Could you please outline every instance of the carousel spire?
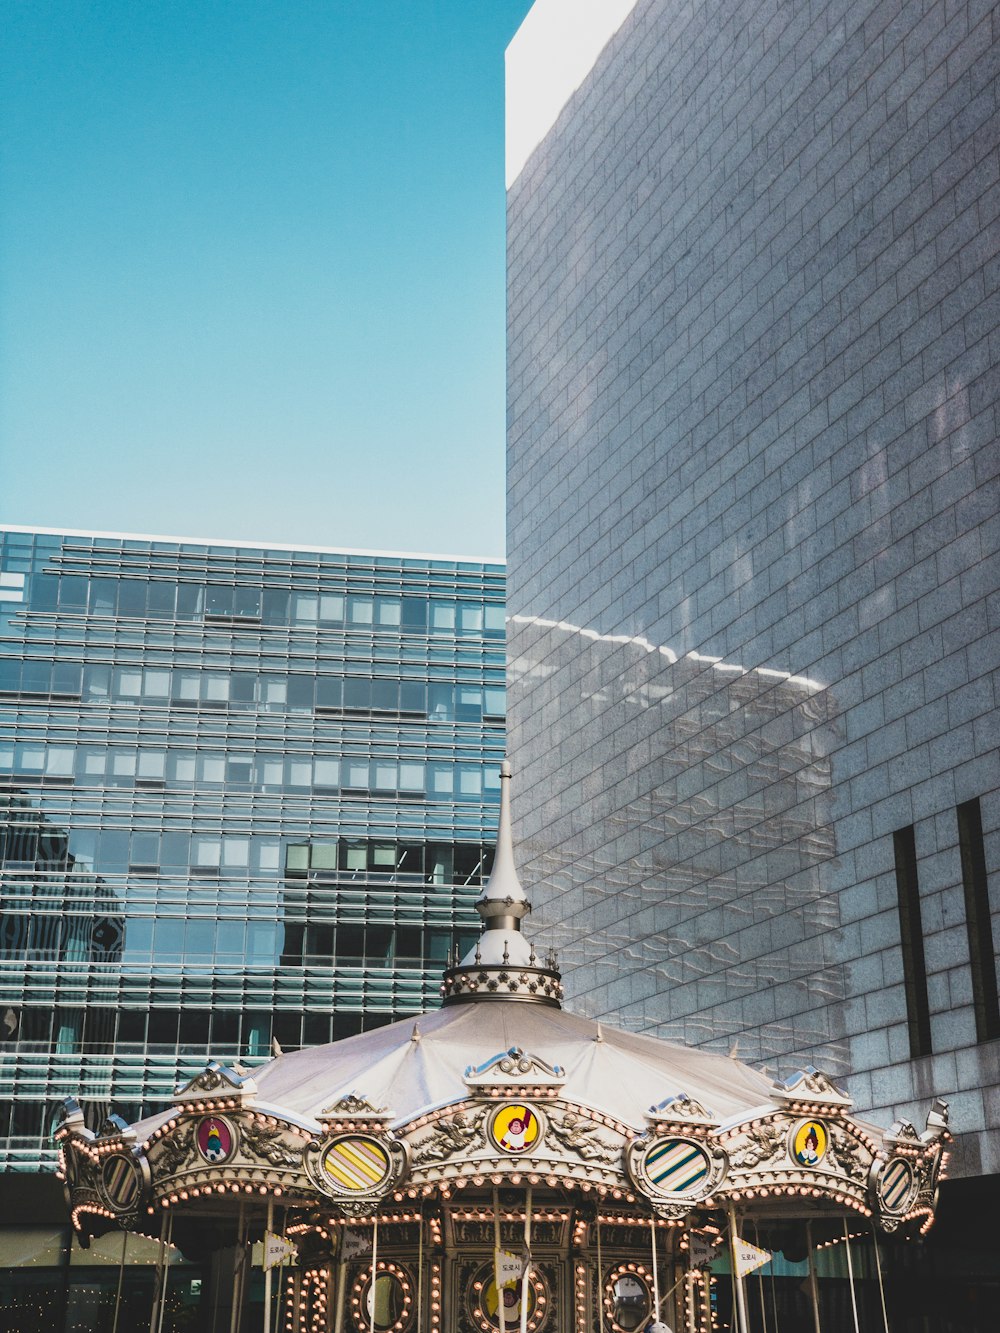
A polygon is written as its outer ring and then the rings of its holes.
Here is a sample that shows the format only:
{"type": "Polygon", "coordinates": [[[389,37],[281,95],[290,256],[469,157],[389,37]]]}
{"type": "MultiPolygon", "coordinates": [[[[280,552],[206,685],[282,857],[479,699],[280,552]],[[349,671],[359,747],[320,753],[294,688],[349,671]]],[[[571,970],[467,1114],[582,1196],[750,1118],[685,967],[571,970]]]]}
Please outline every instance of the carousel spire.
{"type": "Polygon", "coordinates": [[[505,758],[500,767],[501,798],[495,858],[491,873],[475,904],[483,924],[481,933],[475,945],[458,964],[447,968],[442,991],[445,1001],[487,998],[525,998],[557,1003],[562,993],[558,971],[551,956],[546,966],[541,967],[533,945],[522,932],[521,923],[531,910],[531,904],[517,874],[513,846],[511,810],[511,766],[505,758]]]}

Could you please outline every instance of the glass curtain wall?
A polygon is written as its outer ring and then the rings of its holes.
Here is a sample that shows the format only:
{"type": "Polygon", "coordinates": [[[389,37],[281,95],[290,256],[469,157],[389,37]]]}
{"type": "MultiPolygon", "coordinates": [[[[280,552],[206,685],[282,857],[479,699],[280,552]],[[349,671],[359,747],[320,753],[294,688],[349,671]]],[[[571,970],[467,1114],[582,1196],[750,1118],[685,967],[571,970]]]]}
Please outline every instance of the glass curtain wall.
{"type": "Polygon", "coordinates": [[[114,1110],[130,1120],[168,1103],[178,1063],[193,1073],[211,1057],[252,1067],[280,1048],[317,1044],[394,1020],[435,1003],[440,970],[450,951],[475,936],[474,898],[490,863],[504,744],[504,570],[498,565],[385,555],[247,548],[6,529],[0,536],[0,1167],[29,1171],[52,1163],[50,1132],[64,1097],[83,1084],[92,1125],[114,1110]]]}

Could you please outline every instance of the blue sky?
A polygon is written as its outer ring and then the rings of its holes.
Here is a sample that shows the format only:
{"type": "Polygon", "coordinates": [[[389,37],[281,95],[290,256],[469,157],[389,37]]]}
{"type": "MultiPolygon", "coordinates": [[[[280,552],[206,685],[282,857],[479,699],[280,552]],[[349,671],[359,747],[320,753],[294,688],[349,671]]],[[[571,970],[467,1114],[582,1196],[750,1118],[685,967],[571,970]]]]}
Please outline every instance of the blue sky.
{"type": "Polygon", "coordinates": [[[0,522],[480,555],[503,554],[504,310],[503,55],[531,0],[56,0],[6,0],[0,59],[0,522]]]}

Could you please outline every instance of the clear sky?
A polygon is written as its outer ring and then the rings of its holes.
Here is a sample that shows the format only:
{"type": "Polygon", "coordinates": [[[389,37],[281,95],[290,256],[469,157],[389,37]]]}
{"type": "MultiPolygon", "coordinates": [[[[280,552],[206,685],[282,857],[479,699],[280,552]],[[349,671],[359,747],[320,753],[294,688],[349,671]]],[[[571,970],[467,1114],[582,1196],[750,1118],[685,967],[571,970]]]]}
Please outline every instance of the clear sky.
{"type": "Polygon", "coordinates": [[[504,268],[503,53],[531,0],[0,0],[0,522],[470,555],[504,554],[504,268]]]}

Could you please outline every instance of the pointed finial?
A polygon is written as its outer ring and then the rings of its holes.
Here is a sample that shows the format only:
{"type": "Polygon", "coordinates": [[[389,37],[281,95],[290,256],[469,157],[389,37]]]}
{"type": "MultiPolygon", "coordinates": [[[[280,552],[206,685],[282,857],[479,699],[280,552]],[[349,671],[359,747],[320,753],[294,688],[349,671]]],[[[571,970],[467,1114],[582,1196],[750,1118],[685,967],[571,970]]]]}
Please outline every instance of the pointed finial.
{"type": "Polygon", "coordinates": [[[502,959],[504,965],[509,964],[509,947],[508,942],[505,938],[502,959]]]}
{"type": "Polygon", "coordinates": [[[477,966],[481,963],[481,944],[479,939],[476,940],[474,960],[477,966]]]}
{"type": "Polygon", "coordinates": [[[280,1057],[283,1053],[281,1045],[276,1037],[272,1037],[271,1046],[271,1053],[273,1057],[280,1057]]]}
{"type": "Polygon", "coordinates": [[[594,1039],[595,1043],[603,1043],[604,1039],[601,1024],[598,1020],[596,1027],[596,1033],[594,1039]]]}
{"type": "Polygon", "coordinates": [[[410,1040],[415,1043],[418,1043],[421,1039],[421,1035],[419,1031],[419,1027],[417,1022],[414,1022],[410,1040]]]}
{"type": "Polygon", "coordinates": [[[530,947],[529,962],[531,966],[535,966],[537,959],[534,943],[532,942],[530,947]]]}

